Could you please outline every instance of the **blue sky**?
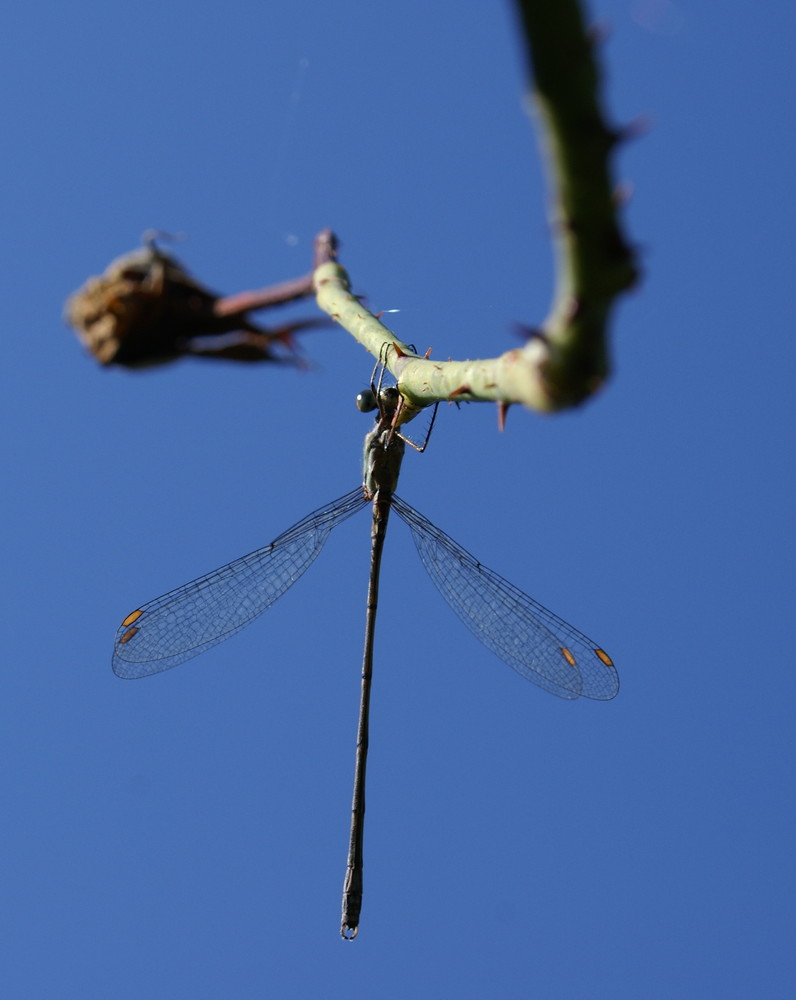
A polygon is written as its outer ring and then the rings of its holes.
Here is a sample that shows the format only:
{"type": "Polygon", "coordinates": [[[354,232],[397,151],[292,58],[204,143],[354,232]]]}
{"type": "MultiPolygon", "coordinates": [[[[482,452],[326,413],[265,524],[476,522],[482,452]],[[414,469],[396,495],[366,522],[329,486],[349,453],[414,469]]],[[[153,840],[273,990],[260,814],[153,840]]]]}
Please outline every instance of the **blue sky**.
{"type": "Polygon", "coordinates": [[[793,995],[793,460],[793,4],[676,4],[601,0],[589,9],[606,26],[607,104],[616,122],[647,115],[652,129],[620,155],[617,178],[633,186],[626,225],[644,253],[645,283],[619,307],[614,330],[615,375],[603,394],[581,410],[550,419],[513,409],[502,436],[490,405],[442,409],[428,452],[405,460],[400,493],[489,565],[602,643],[617,662],[623,687],[613,703],[564,703],[531,686],[482,648],[436,595],[397,519],[387,543],[373,703],[364,910],[356,944],[343,944],[337,933],[350,801],[369,528],[366,513],[337,528],[314,568],[263,620],[198,660],[146,681],[120,682],[109,669],[114,630],[136,605],[262,544],[359,480],[361,441],[370,424],[352,402],[370,376],[371,359],[340,330],[306,334],[309,372],[187,362],[145,373],[100,370],[60,321],[64,297],[154,226],[189,234],[176,252],[204,283],[229,293],[304,273],[315,231],[333,226],[355,285],[406,340],[441,357],[495,356],[515,344],[512,324],[544,318],[553,282],[544,185],[534,134],[522,109],[523,65],[506,3],[164,3],[32,5],[17,8],[2,43],[6,98],[3,202],[6,302],[4,643],[0,982],[9,997],[218,998],[402,998],[789,997],[793,995]]]}

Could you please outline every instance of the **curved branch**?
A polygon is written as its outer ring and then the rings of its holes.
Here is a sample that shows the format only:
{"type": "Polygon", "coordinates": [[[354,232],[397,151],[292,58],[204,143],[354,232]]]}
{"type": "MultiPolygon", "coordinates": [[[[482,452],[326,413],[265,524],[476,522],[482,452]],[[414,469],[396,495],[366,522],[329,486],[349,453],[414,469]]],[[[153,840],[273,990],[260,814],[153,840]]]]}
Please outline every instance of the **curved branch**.
{"type": "Polygon", "coordinates": [[[543,413],[577,406],[601,388],[609,372],[607,342],[608,324],[615,299],[639,280],[634,251],[625,240],[618,218],[618,203],[611,178],[610,157],[623,135],[606,125],[599,104],[600,79],[594,51],[594,40],[585,29],[577,0],[516,0],[533,75],[532,102],[545,151],[553,197],[553,229],[557,260],[556,288],[548,316],[524,346],[492,359],[438,362],[417,357],[351,294],[348,274],[330,255],[313,276],[319,305],[378,358],[388,343],[395,348],[385,359],[403,395],[416,409],[446,399],[519,403],[543,413]]]}
{"type": "Polygon", "coordinates": [[[600,106],[600,75],[595,52],[595,34],[586,30],[577,0],[516,0],[532,73],[531,108],[535,111],[553,193],[553,225],[558,271],[554,299],[540,332],[548,347],[544,376],[553,404],[577,405],[599,388],[609,373],[607,346],[608,319],[617,296],[635,285],[639,276],[635,253],[623,235],[618,216],[619,200],[612,180],[610,157],[626,134],[607,125],[600,106]]]}

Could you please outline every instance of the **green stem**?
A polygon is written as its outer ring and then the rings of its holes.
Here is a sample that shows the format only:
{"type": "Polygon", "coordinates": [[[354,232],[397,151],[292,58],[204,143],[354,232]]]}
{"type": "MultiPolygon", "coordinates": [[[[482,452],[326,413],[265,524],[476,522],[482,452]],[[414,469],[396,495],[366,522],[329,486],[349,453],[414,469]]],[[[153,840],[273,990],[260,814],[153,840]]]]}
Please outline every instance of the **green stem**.
{"type": "Polygon", "coordinates": [[[417,410],[440,400],[517,402],[544,413],[577,406],[599,390],[609,374],[607,339],[609,320],[616,298],[639,280],[635,255],[621,229],[610,159],[622,135],[606,124],[599,103],[600,78],[591,35],[586,31],[577,0],[515,0],[532,70],[531,103],[539,129],[552,191],[553,234],[557,267],[556,286],[548,316],[524,346],[492,359],[441,362],[417,357],[351,294],[348,273],[333,259],[321,264],[314,276],[318,304],[376,357],[385,360],[406,400],[417,410]]]}

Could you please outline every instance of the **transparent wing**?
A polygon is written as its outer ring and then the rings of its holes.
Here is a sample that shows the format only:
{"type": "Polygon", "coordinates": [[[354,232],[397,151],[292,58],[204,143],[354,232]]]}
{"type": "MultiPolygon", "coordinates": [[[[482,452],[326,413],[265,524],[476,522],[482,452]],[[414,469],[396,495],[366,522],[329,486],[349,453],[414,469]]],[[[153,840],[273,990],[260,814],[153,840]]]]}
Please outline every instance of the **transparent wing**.
{"type": "Polygon", "coordinates": [[[146,604],[126,617],[117,631],[112,667],[121,678],[138,678],[165,670],[196,656],[234,634],[266,610],[294,584],[319,554],[332,528],[369,503],[359,488],[310,514],[266,546],[146,604]]]}
{"type": "Polygon", "coordinates": [[[393,496],[393,507],[410,528],[421,560],[441,594],[464,623],[482,643],[524,677],[557,696],[572,699],[582,696],[608,701],[617,694],[619,686],[618,674],[608,654],[582,633],[555,615],[493,571],[480,564],[473,556],[399,497],[393,496]]]}

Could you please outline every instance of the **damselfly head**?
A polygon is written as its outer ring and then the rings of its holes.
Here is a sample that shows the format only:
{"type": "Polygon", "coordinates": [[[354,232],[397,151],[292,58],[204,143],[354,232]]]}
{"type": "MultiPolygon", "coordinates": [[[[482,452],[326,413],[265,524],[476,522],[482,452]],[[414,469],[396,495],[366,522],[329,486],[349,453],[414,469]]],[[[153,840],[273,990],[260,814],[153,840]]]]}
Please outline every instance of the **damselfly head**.
{"type": "Polygon", "coordinates": [[[373,389],[368,389],[359,393],[356,398],[356,405],[360,412],[371,412],[376,409],[378,404],[376,394],[373,389]]]}
{"type": "Polygon", "coordinates": [[[400,399],[400,394],[395,386],[385,386],[378,389],[374,387],[364,390],[357,395],[356,400],[357,408],[362,412],[371,412],[378,409],[381,416],[390,415],[395,411],[400,399]]]}

